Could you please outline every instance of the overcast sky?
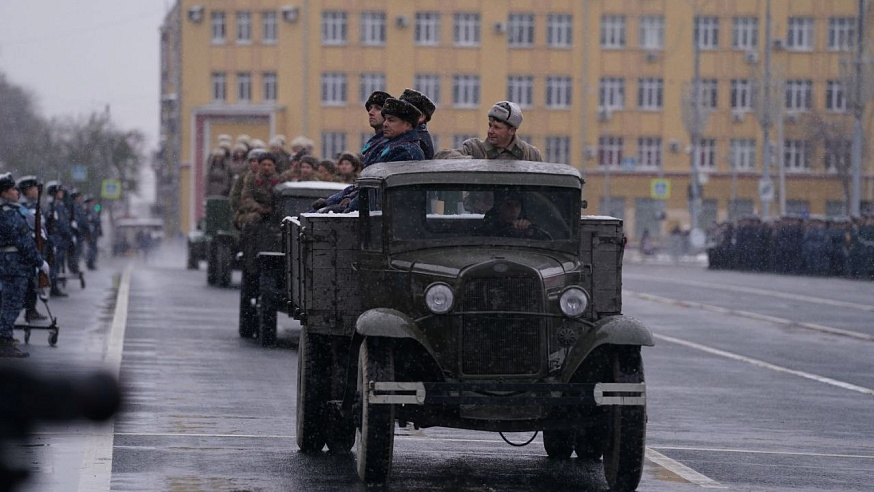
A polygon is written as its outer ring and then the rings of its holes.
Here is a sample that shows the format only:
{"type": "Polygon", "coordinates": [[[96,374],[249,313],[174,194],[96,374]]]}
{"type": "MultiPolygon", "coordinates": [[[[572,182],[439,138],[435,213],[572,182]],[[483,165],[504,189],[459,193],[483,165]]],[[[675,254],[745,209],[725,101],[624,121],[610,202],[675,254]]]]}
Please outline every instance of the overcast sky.
{"type": "Polygon", "coordinates": [[[123,130],[140,129],[146,136],[149,151],[156,147],[158,130],[159,56],[159,27],[167,10],[175,0],[0,0],[0,69],[13,83],[25,87],[34,95],[40,111],[47,117],[86,115],[109,106],[113,121],[123,130]]]}

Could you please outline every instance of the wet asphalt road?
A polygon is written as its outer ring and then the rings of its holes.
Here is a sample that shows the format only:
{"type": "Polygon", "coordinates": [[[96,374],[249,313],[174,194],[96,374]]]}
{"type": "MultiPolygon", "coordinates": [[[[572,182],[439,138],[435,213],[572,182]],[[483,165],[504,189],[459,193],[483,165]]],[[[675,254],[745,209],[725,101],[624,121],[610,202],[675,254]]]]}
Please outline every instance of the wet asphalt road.
{"type": "MultiPolygon", "coordinates": [[[[645,321],[655,332],[657,347],[644,349],[648,391],[648,459],[639,490],[680,491],[717,487],[733,490],[869,490],[874,467],[874,432],[870,424],[874,409],[874,284],[830,279],[811,279],[709,271],[693,263],[681,266],[626,264],[624,311],[645,321]]],[[[63,325],[58,347],[49,348],[41,332],[34,332],[28,366],[62,374],[104,366],[112,348],[110,341],[118,280],[126,267],[132,267],[120,370],[127,404],[112,426],[81,425],[41,426],[29,444],[15,447],[14,457],[36,473],[26,490],[85,490],[90,478],[117,491],[196,491],[363,490],[355,473],[354,456],[302,455],[295,446],[296,323],[281,318],[280,347],[265,349],[236,335],[238,290],[206,287],[204,271],[185,271],[182,253],[167,249],[148,262],[111,260],[90,274],[86,290],[71,285],[71,298],[51,302],[63,325]],[[109,460],[91,459],[105,436],[111,436],[109,460]]],[[[607,490],[599,462],[548,460],[538,437],[529,447],[509,447],[494,433],[433,429],[397,429],[392,490],[607,490]]],[[[512,440],[525,441],[530,435],[508,435],[512,440]]]]}

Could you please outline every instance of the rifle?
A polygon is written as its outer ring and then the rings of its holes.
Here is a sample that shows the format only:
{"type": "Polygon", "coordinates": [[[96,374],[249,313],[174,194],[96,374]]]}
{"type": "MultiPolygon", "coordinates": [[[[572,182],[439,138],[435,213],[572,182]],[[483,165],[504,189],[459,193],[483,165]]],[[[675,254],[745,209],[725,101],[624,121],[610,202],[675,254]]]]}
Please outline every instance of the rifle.
{"type": "MultiPolygon", "coordinates": [[[[41,222],[42,222],[41,199],[43,186],[41,183],[37,185],[38,192],[34,220],[34,231],[36,248],[42,255],[43,251],[43,242],[41,222]]],[[[50,281],[48,276],[40,269],[37,279],[37,288],[44,289],[50,287],[50,281]]],[[[46,255],[46,259],[48,260],[48,255],[46,255]]]]}

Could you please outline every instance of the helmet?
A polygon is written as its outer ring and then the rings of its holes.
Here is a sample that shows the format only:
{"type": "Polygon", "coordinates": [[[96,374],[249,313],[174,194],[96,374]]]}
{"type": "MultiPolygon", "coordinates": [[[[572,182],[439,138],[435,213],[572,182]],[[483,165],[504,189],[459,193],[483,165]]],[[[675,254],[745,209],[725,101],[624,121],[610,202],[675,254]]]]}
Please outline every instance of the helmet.
{"type": "Polygon", "coordinates": [[[55,195],[59,191],[64,189],[61,183],[57,180],[53,180],[46,183],[46,192],[50,195],[55,195]]]}
{"type": "Polygon", "coordinates": [[[15,180],[14,179],[12,173],[7,173],[0,175],[0,192],[4,192],[16,186],[15,180]]]}
{"type": "Polygon", "coordinates": [[[20,190],[23,191],[30,188],[35,187],[40,185],[40,181],[37,177],[32,175],[29,175],[19,178],[16,183],[16,187],[20,190]]]}

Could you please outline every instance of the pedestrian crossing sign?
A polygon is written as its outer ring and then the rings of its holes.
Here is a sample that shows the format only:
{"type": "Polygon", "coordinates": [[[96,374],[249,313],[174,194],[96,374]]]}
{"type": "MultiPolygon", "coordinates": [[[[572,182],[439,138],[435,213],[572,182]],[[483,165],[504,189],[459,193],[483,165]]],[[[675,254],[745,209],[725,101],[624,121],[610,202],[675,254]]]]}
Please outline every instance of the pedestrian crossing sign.
{"type": "Polygon", "coordinates": [[[105,199],[116,199],[120,198],[121,192],[121,184],[119,180],[115,179],[105,179],[102,181],[101,192],[101,197],[105,199]]]}
{"type": "Polygon", "coordinates": [[[651,194],[651,199],[656,199],[665,200],[670,198],[671,192],[671,184],[669,179],[658,178],[656,179],[652,179],[650,188],[651,194]]]}

